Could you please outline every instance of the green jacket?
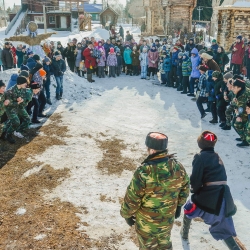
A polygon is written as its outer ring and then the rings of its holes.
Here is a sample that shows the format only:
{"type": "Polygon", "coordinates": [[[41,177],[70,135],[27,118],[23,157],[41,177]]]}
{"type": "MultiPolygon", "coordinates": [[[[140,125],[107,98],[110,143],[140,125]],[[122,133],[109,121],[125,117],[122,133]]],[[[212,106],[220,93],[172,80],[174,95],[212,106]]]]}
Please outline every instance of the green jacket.
{"type": "Polygon", "coordinates": [[[189,194],[189,178],[182,164],[177,161],[167,154],[166,152],[149,156],[139,168],[135,172],[130,184],[127,189],[123,204],[122,204],[120,213],[122,217],[127,218],[131,217],[133,214],[136,218],[136,229],[139,234],[156,234],[164,230],[168,230],[169,226],[174,222],[174,218],[177,206],[181,206],[184,205],[189,194]]]}
{"type": "Polygon", "coordinates": [[[192,65],[190,59],[189,59],[186,61],[183,60],[182,65],[182,75],[185,76],[190,76],[192,71],[192,65]]]}
{"type": "Polygon", "coordinates": [[[5,98],[4,94],[0,94],[0,119],[1,117],[4,113],[5,111],[5,105],[4,104],[5,98]]]}
{"type": "Polygon", "coordinates": [[[8,99],[10,102],[8,106],[6,106],[6,110],[7,110],[15,108],[22,108],[26,107],[28,103],[32,100],[32,90],[30,89],[18,89],[17,85],[14,85],[12,88],[5,92],[5,97],[6,101],[8,99]],[[17,100],[20,96],[24,101],[22,103],[18,104],[17,100]]]}

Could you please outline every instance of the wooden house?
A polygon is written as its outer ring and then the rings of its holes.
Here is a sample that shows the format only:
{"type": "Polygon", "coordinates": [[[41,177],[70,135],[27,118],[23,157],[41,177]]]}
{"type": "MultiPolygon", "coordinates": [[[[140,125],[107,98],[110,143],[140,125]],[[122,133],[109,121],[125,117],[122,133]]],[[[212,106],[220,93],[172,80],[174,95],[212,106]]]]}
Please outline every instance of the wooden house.
{"type": "Polygon", "coordinates": [[[233,5],[228,5],[217,7],[218,13],[218,29],[217,40],[220,45],[228,52],[231,46],[235,41],[235,40],[238,35],[242,35],[245,37],[249,37],[250,35],[250,1],[246,2],[245,7],[242,6],[244,5],[239,4],[238,5],[236,1],[233,5]]]}
{"type": "Polygon", "coordinates": [[[108,6],[99,14],[100,16],[100,22],[103,26],[104,27],[111,27],[109,26],[114,25],[116,26],[118,20],[119,14],[109,6],[108,6]]]}
{"type": "Polygon", "coordinates": [[[163,35],[172,34],[172,29],[179,30],[185,30],[183,29],[191,30],[192,20],[192,15],[193,11],[197,4],[197,0],[143,0],[143,5],[145,9],[146,13],[146,26],[145,35],[156,35],[160,36],[163,35]]]}

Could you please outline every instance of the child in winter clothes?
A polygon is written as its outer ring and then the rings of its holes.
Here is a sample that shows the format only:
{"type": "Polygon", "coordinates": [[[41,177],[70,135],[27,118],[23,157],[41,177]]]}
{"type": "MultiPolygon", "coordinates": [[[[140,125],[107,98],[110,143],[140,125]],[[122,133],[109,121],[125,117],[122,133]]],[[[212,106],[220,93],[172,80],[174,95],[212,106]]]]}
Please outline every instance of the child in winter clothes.
{"type": "Polygon", "coordinates": [[[123,58],[122,58],[120,49],[117,47],[116,50],[117,63],[116,70],[116,75],[119,76],[121,75],[122,66],[123,66],[122,64],[123,58]]]}
{"type": "Polygon", "coordinates": [[[46,57],[45,57],[43,61],[43,68],[46,72],[46,78],[44,86],[46,94],[46,100],[47,104],[52,105],[52,103],[50,97],[50,83],[51,85],[50,77],[53,73],[52,72],[51,66],[51,62],[50,58],[46,57]]]}
{"type": "Polygon", "coordinates": [[[180,51],[178,47],[176,46],[174,46],[172,52],[172,64],[170,76],[170,82],[169,86],[171,87],[175,87],[176,88],[178,82],[177,75],[178,56],[178,55],[180,51]]]}
{"type": "Polygon", "coordinates": [[[161,84],[166,84],[167,80],[166,79],[166,75],[164,69],[164,60],[166,57],[166,53],[164,52],[162,52],[161,57],[159,63],[158,69],[161,75],[161,84]]]}
{"type": "Polygon", "coordinates": [[[148,75],[147,79],[150,80],[150,76],[152,72],[152,77],[153,81],[155,79],[154,75],[157,74],[158,65],[159,55],[158,51],[155,44],[153,43],[151,48],[149,52],[148,53],[148,75]]]}
{"type": "Polygon", "coordinates": [[[139,58],[139,53],[136,46],[135,47],[134,45],[133,50],[131,53],[132,63],[133,71],[133,75],[134,75],[138,76],[139,74],[139,67],[140,63],[139,58]]]}
{"type": "Polygon", "coordinates": [[[186,51],[183,55],[182,62],[182,84],[183,92],[182,90],[181,94],[187,94],[187,89],[189,86],[189,78],[191,74],[192,68],[192,66],[191,61],[189,57],[189,53],[187,52],[186,51]]]}
{"type": "Polygon", "coordinates": [[[206,72],[208,69],[208,67],[204,65],[200,65],[202,66],[199,66],[200,75],[198,84],[198,88],[200,92],[199,91],[199,96],[196,102],[196,103],[201,115],[201,118],[203,118],[207,115],[203,107],[203,103],[207,101],[208,94],[207,89],[207,79],[206,72]]]}
{"type": "Polygon", "coordinates": [[[107,65],[109,68],[109,77],[111,77],[111,76],[115,78],[116,77],[115,75],[115,71],[117,64],[117,59],[114,48],[110,48],[110,52],[107,58],[107,65]]]}
{"type": "Polygon", "coordinates": [[[131,77],[132,75],[132,63],[131,52],[132,52],[129,46],[130,45],[126,45],[126,48],[125,48],[123,56],[127,70],[126,75],[129,75],[129,73],[131,77]]]}
{"type": "Polygon", "coordinates": [[[98,68],[98,74],[99,78],[105,78],[105,65],[106,59],[105,50],[101,48],[100,47],[101,55],[101,56],[98,60],[97,58],[98,68]]]}
{"type": "Polygon", "coordinates": [[[183,53],[181,52],[178,53],[177,69],[177,79],[176,86],[175,86],[177,89],[177,91],[181,91],[183,90],[182,83],[182,76],[183,78],[182,71],[182,67],[183,57],[183,53]]]}
{"type": "Polygon", "coordinates": [[[148,55],[147,51],[148,51],[147,47],[144,47],[142,50],[142,52],[139,57],[140,64],[141,68],[141,79],[146,79],[147,74],[148,60],[148,55]]]}

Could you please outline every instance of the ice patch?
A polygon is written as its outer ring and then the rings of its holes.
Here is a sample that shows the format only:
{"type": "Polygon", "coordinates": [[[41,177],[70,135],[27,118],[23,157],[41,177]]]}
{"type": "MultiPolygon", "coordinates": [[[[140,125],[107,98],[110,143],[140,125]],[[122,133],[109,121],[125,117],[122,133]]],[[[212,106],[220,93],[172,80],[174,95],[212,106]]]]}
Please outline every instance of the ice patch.
{"type": "Polygon", "coordinates": [[[30,169],[23,174],[22,178],[26,178],[33,174],[38,173],[42,168],[42,166],[35,166],[34,168],[30,169]]]}
{"type": "Polygon", "coordinates": [[[18,208],[15,214],[18,215],[24,215],[26,213],[26,209],[24,208],[18,208]]]}
{"type": "Polygon", "coordinates": [[[36,240],[41,240],[46,237],[46,234],[40,234],[36,236],[33,238],[36,240]]]}

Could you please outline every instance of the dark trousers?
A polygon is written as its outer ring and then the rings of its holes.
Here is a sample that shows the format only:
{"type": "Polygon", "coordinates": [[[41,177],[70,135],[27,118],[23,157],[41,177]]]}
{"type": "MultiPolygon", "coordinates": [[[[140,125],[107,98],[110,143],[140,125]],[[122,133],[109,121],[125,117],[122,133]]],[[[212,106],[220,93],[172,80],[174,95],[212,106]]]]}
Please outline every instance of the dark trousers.
{"type": "Polygon", "coordinates": [[[196,82],[196,80],[199,80],[199,78],[195,78],[191,77],[190,79],[189,86],[190,94],[194,94],[194,86],[196,82]]]}
{"type": "Polygon", "coordinates": [[[140,66],[133,66],[133,75],[139,75],[139,68],[138,67],[140,66]]]}
{"type": "Polygon", "coordinates": [[[44,90],[41,90],[39,94],[38,100],[39,102],[39,113],[42,113],[45,107],[46,103],[46,98],[44,92],[44,90]]]}
{"type": "Polygon", "coordinates": [[[39,102],[37,98],[32,98],[32,100],[28,103],[27,108],[28,111],[30,111],[33,106],[32,120],[35,121],[36,121],[38,117],[39,107],[39,102]]]}
{"type": "Polygon", "coordinates": [[[210,109],[212,114],[213,120],[218,121],[217,111],[216,102],[217,101],[211,101],[210,103],[209,101],[210,109]]]}
{"type": "Polygon", "coordinates": [[[115,70],[116,66],[109,66],[109,77],[112,77],[110,76],[115,77],[115,70]]]}
{"type": "Polygon", "coordinates": [[[116,66],[116,75],[119,76],[121,75],[122,67],[122,65],[118,66],[116,66]]]}
{"type": "Polygon", "coordinates": [[[100,77],[105,78],[105,66],[98,66],[98,74],[99,78],[102,78],[100,77]]]}
{"type": "Polygon", "coordinates": [[[130,64],[126,64],[127,72],[126,73],[127,75],[132,73],[132,65],[130,64]]]}
{"type": "Polygon", "coordinates": [[[205,97],[203,97],[199,96],[196,102],[198,108],[200,112],[201,116],[205,114],[205,111],[203,107],[203,103],[208,99],[205,97]]]}
{"type": "Polygon", "coordinates": [[[161,84],[166,84],[167,82],[167,74],[165,73],[161,73],[161,84]]]}
{"type": "Polygon", "coordinates": [[[178,83],[177,82],[177,67],[176,66],[172,66],[170,73],[170,86],[173,87],[174,87],[174,82],[178,83]]]}
{"type": "Polygon", "coordinates": [[[12,67],[4,67],[3,65],[3,71],[10,69],[14,68],[12,67]]]}
{"type": "Polygon", "coordinates": [[[150,76],[151,72],[153,77],[156,73],[157,75],[157,68],[152,67],[148,67],[148,76],[150,76]]]}
{"type": "Polygon", "coordinates": [[[217,108],[217,112],[221,123],[222,121],[223,123],[226,122],[226,113],[225,115],[226,110],[226,106],[222,105],[223,106],[218,106],[217,108]]]}
{"type": "Polygon", "coordinates": [[[236,64],[232,64],[233,68],[233,72],[234,76],[236,74],[238,75],[242,72],[240,71],[241,65],[237,64],[236,64]]]}
{"type": "Polygon", "coordinates": [[[183,76],[182,78],[183,92],[187,93],[187,89],[189,88],[189,76],[183,76]]]}
{"type": "Polygon", "coordinates": [[[68,64],[69,67],[72,72],[74,72],[75,66],[75,61],[71,61],[67,60],[68,64]]]}
{"type": "Polygon", "coordinates": [[[51,83],[50,78],[48,78],[45,83],[44,86],[46,94],[46,98],[49,99],[50,99],[50,87],[51,83]]]}

